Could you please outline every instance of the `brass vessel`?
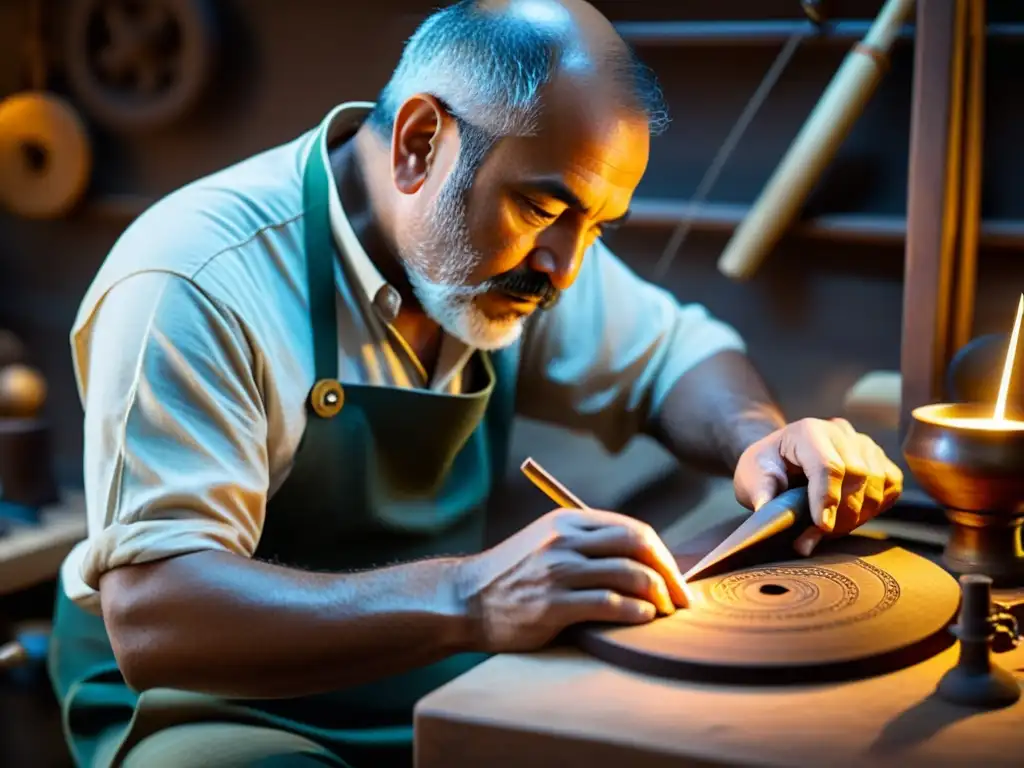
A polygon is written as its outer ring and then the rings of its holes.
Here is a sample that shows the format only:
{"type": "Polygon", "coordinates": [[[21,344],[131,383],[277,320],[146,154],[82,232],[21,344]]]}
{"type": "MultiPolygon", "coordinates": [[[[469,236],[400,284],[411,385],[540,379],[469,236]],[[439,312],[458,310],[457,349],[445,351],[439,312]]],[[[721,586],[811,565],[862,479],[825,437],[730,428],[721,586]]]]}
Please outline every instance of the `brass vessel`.
{"type": "Polygon", "coordinates": [[[1004,426],[992,420],[992,405],[972,404],[934,404],[915,409],[902,449],[910,470],[925,491],[943,507],[951,525],[950,537],[943,556],[945,567],[957,574],[983,574],[991,577],[996,586],[1024,584],[1024,551],[1021,544],[1021,527],[1024,522],[1024,420],[1020,420],[1021,414],[1007,414],[1008,423],[1004,426]]]}

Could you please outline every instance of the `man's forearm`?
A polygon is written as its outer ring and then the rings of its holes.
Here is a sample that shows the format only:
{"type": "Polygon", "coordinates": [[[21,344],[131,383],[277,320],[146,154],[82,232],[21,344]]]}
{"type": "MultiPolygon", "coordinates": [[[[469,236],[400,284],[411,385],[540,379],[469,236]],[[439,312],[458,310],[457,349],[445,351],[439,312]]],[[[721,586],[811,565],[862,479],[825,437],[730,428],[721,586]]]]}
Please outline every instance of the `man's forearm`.
{"type": "Polygon", "coordinates": [[[650,427],[650,433],[681,461],[715,473],[732,474],[740,456],[748,446],[785,425],[785,419],[763,380],[746,356],[734,351],[724,351],[705,360],[684,374],[670,391],[650,427]]]}
{"type": "Polygon", "coordinates": [[[372,571],[346,574],[307,573],[220,552],[202,552],[148,564],[119,568],[102,576],[100,591],[104,615],[121,669],[132,688],[173,687],[232,697],[292,697],[332,690],[396,674],[473,647],[469,617],[457,591],[458,560],[429,560],[372,571]]]}

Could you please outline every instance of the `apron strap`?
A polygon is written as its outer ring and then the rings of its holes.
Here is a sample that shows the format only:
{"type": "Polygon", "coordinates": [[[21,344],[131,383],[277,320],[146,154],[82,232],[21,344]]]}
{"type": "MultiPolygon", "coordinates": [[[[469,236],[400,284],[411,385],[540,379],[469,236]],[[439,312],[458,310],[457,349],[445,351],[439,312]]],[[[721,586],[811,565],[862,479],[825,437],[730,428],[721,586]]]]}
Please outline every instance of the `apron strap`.
{"type": "Polygon", "coordinates": [[[324,128],[316,134],[304,168],[303,193],[306,271],[313,340],[316,384],[311,395],[311,405],[318,415],[329,417],[341,409],[341,387],[337,384],[338,366],[338,341],[334,268],[335,254],[329,216],[330,181],[324,128]]]}

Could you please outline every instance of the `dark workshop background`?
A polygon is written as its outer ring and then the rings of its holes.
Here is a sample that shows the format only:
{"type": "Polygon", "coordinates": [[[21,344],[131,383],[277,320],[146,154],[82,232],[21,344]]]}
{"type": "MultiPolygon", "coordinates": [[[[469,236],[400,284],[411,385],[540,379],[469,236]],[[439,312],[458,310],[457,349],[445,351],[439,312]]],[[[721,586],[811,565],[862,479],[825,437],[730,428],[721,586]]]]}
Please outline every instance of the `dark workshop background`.
{"type": "MultiPolygon", "coordinates": [[[[0,216],[0,324],[22,335],[51,384],[48,414],[56,426],[58,467],[64,483],[80,483],[81,413],[71,370],[68,333],[80,299],[99,264],[130,218],[152,200],[197,177],[291,138],[315,125],[331,106],[348,99],[375,99],[415,21],[437,3],[426,0],[380,0],[373,2],[220,1],[221,50],[216,82],[201,108],[182,122],[152,132],[121,134],[91,124],[96,165],[90,195],[78,213],[64,220],[36,223],[0,216]]],[[[899,368],[903,246],[792,237],[782,244],[750,283],[731,282],[714,268],[728,233],[695,231],[663,282],[683,300],[699,300],[736,325],[791,416],[839,414],[844,392],[866,371],[899,368]]],[[[642,48],[641,55],[659,73],[675,119],[669,132],[654,142],[652,164],[636,198],[682,201],[692,195],[700,177],[778,51],[779,44],[693,44],[642,48]]],[[[896,45],[891,70],[817,188],[807,213],[904,216],[913,46],[906,40],[896,45]]],[[[743,139],[710,196],[713,203],[751,204],[838,67],[850,43],[808,43],[802,46],[743,139]]],[[[1024,178],[1024,154],[1018,150],[1024,119],[1019,77],[1022,41],[992,41],[989,45],[983,219],[1024,219],[1019,179],[1024,178]]],[[[600,0],[596,3],[615,21],[801,19],[797,0],[733,0],[713,4],[664,0],[600,0]]],[[[1009,327],[1019,286],[1015,252],[1003,250],[982,253],[978,332],[1009,327]]],[[[0,97],[24,88],[23,65],[29,2],[0,1],[0,97]]],[[[612,245],[638,272],[650,271],[670,235],[665,226],[635,226],[618,235],[612,245]]],[[[848,0],[834,4],[835,18],[870,20],[882,4],[876,0],[848,0]]],[[[1024,19],[1024,3],[990,1],[990,22],[1024,19]]],[[[52,41],[59,58],[62,3],[51,4],[52,41]]],[[[53,68],[53,83],[60,88],[60,66],[53,68]]]]}
{"type": "MultiPolygon", "coordinates": [[[[50,385],[48,416],[55,427],[57,468],[65,485],[81,485],[81,412],[71,368],[68,334],[81,297],[109,248],[129,221],[150,202],[193,179],[292,138],[314,126],[333,105],[346,100],[372,100],[388,76],[405,38],[438,0],[334,0],[224,0],[218,3],[221,43],[215,82],[201,108],[182,122],[148,133],[119,133],[90,122],[96,170],[88,197],[76,213],[59,221],[31,222],[0,214],[0,324],[22,336],[50,385]]],[[[693,233],[663,283],[681,299],[700,301],[739,329],[790,417],[839,415],[845,391],[867,371],[899,369],[904,244],[897,236],[884,245],[844,236],[868,218],[900,225],[905,212],[913,45],[906,38],[895,47],[891,69],[813,195],[806,215],[834,215],[842,224],[833,237],[788,237],[750,283],[733,283],[715,269],[730,228],[703,225],[693,233]]],[[[712,43],[705,40],[682,45],[642,47],[640,53],[661,77],[674,118],[669,134],[655,140],[650,169],[636,196],[638,201],[682,202],[694,193],[698,181],[780,48],[780,43],[712,43]]],[[[839,65],[851,43],[811,42],[802,46],[738,147],[709,199],[734,212],[752,204],[839,65]]],[[[988,45],[983,212],[985,222],[1024,220],[1024,154],[1019,148],[1024,129],[1024,101],[1021,97],[1022,40],[998,39],[988,45]]],[[[517,456],[530,452],[596,505],[609,503],[666,468],[664,457],[648,445],[630,448],[623,457],[607,457],[588,440],[525,424],[517,434],[517,456]]],[[[703,3],[674,0],[595,0],[614,21],[803,19],[797,0],[725,0],[703,3]]],[[[1005,247],[981,250],[976,332],[1008,329],[1022,285],[1018,251],[1005,247]]],[[[61,760],[24,763],[25,752],[5,756],[4,744],[37,744],[56,735],[56,716],[45,698],[0,701],[0,765],[59,764],[61,760]]],[[[28,0],[0,0],[0,98],[24,88],[24,54],[30,7],[28,0]]],[[[611,245],[635,270],[648,275],[666,243],[670,228],[649,224],[627,228],[611,245]]],[[[833,4],[835,18],[870,20],[882,5],[878,0],[848,0],[833,4]]],[[[991,0],[989,22],[1024,22],[1024,2],[991,0]]],[[[58,61],[68,1],[50,3],[47,21],[58,61]]],[[[520,486],[522,504],[535,510],[546,502],[520,486]]],[[[62,91],[60,66],[53,69],[51,87],[62,91]]],[[[686,503],[676,495],[669,504],[678,512],[686,503]]]]}

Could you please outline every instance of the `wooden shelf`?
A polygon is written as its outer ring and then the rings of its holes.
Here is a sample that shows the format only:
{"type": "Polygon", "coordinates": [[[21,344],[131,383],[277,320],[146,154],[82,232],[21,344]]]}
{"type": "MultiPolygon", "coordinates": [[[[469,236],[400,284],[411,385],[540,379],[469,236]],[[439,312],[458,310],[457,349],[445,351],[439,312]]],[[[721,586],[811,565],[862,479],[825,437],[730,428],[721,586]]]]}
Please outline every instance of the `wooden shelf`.
{"type": "Polygon", "coordinates": [[[67,492],[60,504],[43,510],[41,514],[41,524],[37,526],[19,526],[0,539],[0,595],[17,592],[56,577],[65,557],[77,543],[87,536],[87,528],[84,497],[80,492],[67,492]]]}
{"type": "MultiPolygon", "coordinates": [[[[736,229],[749,213],[750,206],[742,203],[706,203],[694,206],[685,200],[649,198],[640,198],[634,200],[627,226],[670,227],[678,225],[683,219],[692,220],[693,228],[698,231],[730,233],[736,229]]],[[[906,220],[904,216],[877,214],[842,213],[829,214],[797,221],[787,233],[811,239],[882,244],[903,244],[906,238],[906,220]]],[[[1002,219],[981,222],[980,243],[981,247],[1019,248],[1024,245],[1024,220],[1002,219]]]]}
{"type": "MultiPolygon", "coordinates": [[[[616,23],[615,28],[624,39],[633,46],[661,47],[749,45],[780,45],[793,35],[805,35],[805,44],[848,44],[860,41],[872,26],[873,20],[839,19],[828,22],[820,29],[807,20],[792,19],[787,20],[735,21],[625,21],[616,23]]],[[[1024,39],[1024,23],[994,23],[987,26],[987,36],[990,40],[1011,41],[1024,39]]],[[[914,36],[914,25],[904,25],[899,34],[900,41],[911,41],[914,36]]]]}
{"type": "MultiPolygon", "coordinates": [[[[781,44],[794,35],[804,35],[807,43],[832,44],[857,42],[866,35],[872,24],[871,20],[833,20],[820,29],[808,20],[792,19],[788,20],[690,21],[628,21],[615,23],[615,28],[624,39],[633,46],[661,47],[748,45],[768,45],[781,44]]],[[[905,24],[900,33],[900,39],[909,40],[913,38],[913,27],[905,24]]]]}
{"type": "MultiPolygon", "coordinates": [[[[685,217],[692,217],[693,228],[697,231],[731,233],[740,225],[749,212],[751,206],[741,203],[709,202],[694,206],[684,199],[642,197],[634,200],[627,225],[631,227],[674,227],[685,217]]],[[[906,220],[904,216],[879,214],[842,213],[824,215],[795,222],[788,234],[810,239],[881,244],[902,244],[906,238],[906,220]]],[[[88,201],[82,209],[82,215],[103,220],[129,222],[141,214],[155,202],[156,198],[130,194],[97,195],[88,201]]],[[[982,247],[1005,248],[1024,248],[1024,219],[998,219],[981,222],[980,243],[982,247]]]]}

